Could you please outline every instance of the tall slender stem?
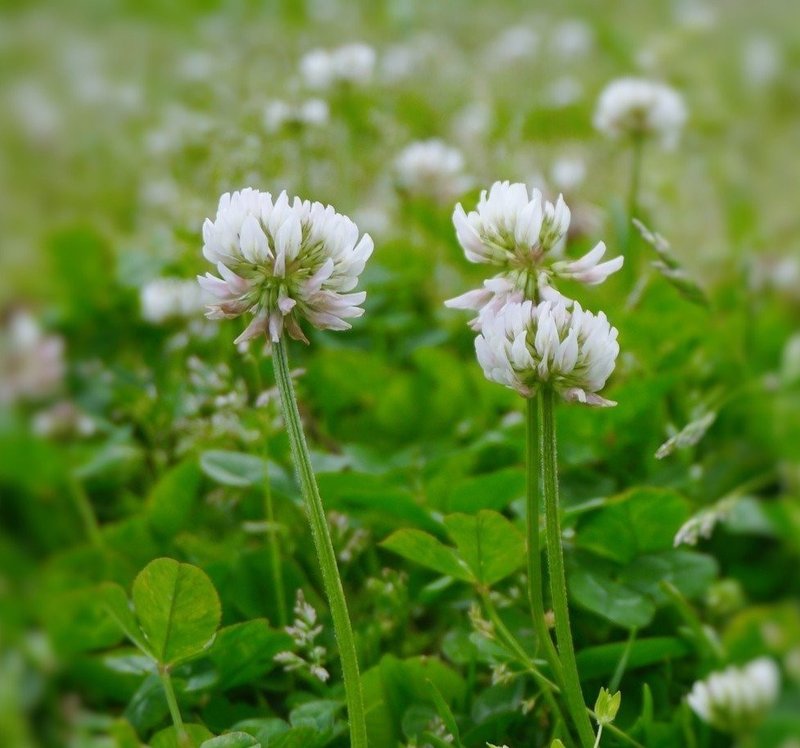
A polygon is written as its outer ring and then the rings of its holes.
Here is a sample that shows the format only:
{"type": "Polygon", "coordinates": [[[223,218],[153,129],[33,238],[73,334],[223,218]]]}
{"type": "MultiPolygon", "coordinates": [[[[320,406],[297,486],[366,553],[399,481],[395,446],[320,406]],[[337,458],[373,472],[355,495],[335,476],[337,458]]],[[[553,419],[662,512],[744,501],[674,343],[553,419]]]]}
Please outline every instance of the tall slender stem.
{"type": "Polygon", "coordinates": [[[90,500],[84,488],[76,477],[70,475],[68,489],[85,530],[87,536],[92,544],[99,550],[104,550],[105,546],[95,512],[90,500]]]}
{"type": "Polygon", "coordinates": [[[632,224],[632,219],[637,216],[639,205],[639,193],[640,189],[644,140],[643,136],[634,136],[631,145],[631,168],[627,206],[626,224],[624,238],[625,272],[632,282],[638,277],[639,267],[639,253],[634,251],[637,241],[637,236],[632,224]]]}
{"type": "Polygon", "coordinates": [[[538,415],[537,398],[528,398],[526,417],[526,468],[527,526],[527,560],[528,594],[534,628],[537,636],[537,647],[541,646],[557,683],[562,684],[561,664],[546,623],[543,596],[543,585],[539,530],[539,489],[537,449],[538,445],[537,422],[538,415]]]}
{"type": "Polygon", "coordinates": [[[279,533],[275,523],[273,501],[269,477],[267,457],[265,453],[265,471],[263,492],[265,509],[265,517],[268,527],[268,542],[270,554],[270,563],[272,574],[272,578],[278,610],[278,620],[281,627],[286,626],[288,622],[283,575],[281,566],[279,533]]]}
{"type": "Polygon", "coordinates": [[[641,181],[642,159],[644,140],[643,136],[635,136],[632,141],[631,168],[627,209],[628,209],[628,230],[631,231],[630,220],[635,217],[638,210],[638,199],[641,181]]]}
{"type": "MultiPolygon", "coordinates": [[[[273,503],[269,472],[269,453],[268,444],[265,438],[263,442],[262,455],[264,463],[264,474],[263,489],[265,520],[267,524],[267,543],[269,548],[272,577],[272,582],[277,602],[279,626],[283,627],[287,625],[288,619],[285,591],[281,566],[280,539],[278,529],[275,523],[273,503]]],[[[251,357],[252,366],[255,380],[257,394],[262,391],[263,385],[260,366],[255,358],[251,357]]],[[[268,419],[264,418],[265,430],[268,429],[268,419]]]]}
{"type": "Polygon", "coordinates": [[[331,613],[342,666],[350,730],[351,748],[367,748],[367,739],[365,716],[355,642],[334,550],[322,502],[311,465],[310,457],[290,376],[288,357],[284,339],[273,344],[273,356],[275,373],[294,462],[306,506],[323,582],[331,613]]]}
{"type": "Polygon", "coordinates": [[[555,392],[550,388],[542,388],[539,411],[542,481],[545,507],[547,550],[551,594],[555,618],[555,626],[559,653],[563,670],[564,694],[582,745],[586,748],[591,748],[595,736],[589,720],[581,689],[570,626],[560,524],[557,467],[557,449],[554,410],[555,392]]]}
{"type": "Polygon", "coordinates": [[[194,743],[184,726],[181,714],[178,705],[168,668],[163,666],[159,665],[159,674],[164,690],[169,710],[177,736],[178,745],[182,748],[194,748],[194,743]]]}

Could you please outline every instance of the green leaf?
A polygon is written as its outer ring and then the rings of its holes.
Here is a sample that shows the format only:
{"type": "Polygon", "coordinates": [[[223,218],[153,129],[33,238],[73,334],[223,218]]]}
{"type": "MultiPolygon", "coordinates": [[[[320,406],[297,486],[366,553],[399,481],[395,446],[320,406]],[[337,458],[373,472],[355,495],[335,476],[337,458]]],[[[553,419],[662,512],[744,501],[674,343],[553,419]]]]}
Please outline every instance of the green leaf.
{"type": "Polygon", "coordinates": [[[449,733],[453,736],[457,748],[461,748],[462,746],[459,730],[454,716],[448,704],[435,684],[431,680],[427,680],[431,692],[431,696],[437,712],[449,733]]]}
{"type": "Polygon", "coordinates": [[[261,743],[252,736],[244,732],[232,732],[204,741],[199,748],[261,748],[261,743]]]}
{"type": "Polygon", "coordinates": [[[291,637],[284,632],[271,629],[265,619],[256,619],[220,629],[208,654],[218,674],[217,686],[218,690],[226,690],[255,681],[275,667],[274,655],[291,647],[292,643],[291,637]]]}
{"type": "Polygon", "coordinates": [[[636,561],[621,571],[618,581],[651,597],[657,605],[667,604],[668,598],[660,587],[662,581],[670,582],[686,597],[690,599],[699,597],[706,591],[718,572],[718,565],[713,557],[698,552],[678,549],[638,557],[636,561]]]}
{"type": "Polygon", "coordinates": [[[200,467],[206,475],[222,485],[237,487],[247,487],[263,484],[268,474],[267,465],[264,460],[259,457],[245,453],[222,450],[209,450],[202,453],[200,457],[200,467]]]}
{"type": "Polygon", "coordinates": [[[473,513],[483,509],[492,509],[498,511],[504,509],[516,499],[524,495],[525,487],[525,473],[516,468],[510,468],[470,478],[457,484],[452,490],[448,497],[447,502],[448,511],[453,512],[473,513]]]}
{"type": "Polygon", "coordinates": [[[523,536],[510,521],[498,513],[490,510],[482,510],[476,515],[456,514],[448,515],[444,520],[448,533],[456,544],[460,556],[482,584],[491,585],[511,574],[523,565],[525,558],[525,541],[523,536]]]}
{"type": "Polygon", "coordinates": [[[277,736],[269,742],[269,748],[314,748],[320,745],[319,732],[312,727],[304,726],[295,727],[277,736]]]}
{"type": "Polygon", "coordinates": [[[143,634],[129,603],[127,595],[120,585],[113,583],[105,583],[99,587],[99,595],[108,613],[121,629],[132,643],[147,655],[154,656],[143,634]]]}
{"type": "Polygon", "coordinates": [[[645,639],[638,639],[629,645],[627,641],[601,645],[582,649],[576,656],[579,671],[582,677],[588,679],[606,677],[614,673],[625,650],[630,649],[626,667],[628,671],[667,660],[677,659],[687,656],[692,650],[691,645],[683,639],[672,637],[653,637],[645,639]]]}
{"type": "Polygon", "coordinates": [[[642,628],[650,623],[655,612],[655,605],[646,596],[631,588],[618,583],[599,571],[591,571],[585,568],[579,568],[569,575],[569,591],[572,598],[578,605],[597,614],[618,625],[627,628],[642,628]]]}
{"type": "Polygon", "coordinates": [[[332,729],[334,725],[336,713],[342,709],[343,705],[341,701],[327,700],[314,700],[302,704],[291,711],[289,717],[290,724],[294,727],[312,727],[319,732],[326,732],[332,729]]]}
{"type": "Polygon", "coordinates": [[[600,509],[587,513],[579,523],[577,537],[578,546],[604,557],[623,563],[628,563],[641,554],[672,548],[674,535],[689,515],[689,503],[678,494],[669,490],[653,488],[635,488],[611,499],[600,509]]]}
{"type": "Polygon", "coordinates": [[[176,466],[163,475],[148,495],[146,510],[151,525],[157,533],[166,536],[172,536],[186,527],[193,507],[197,499],[200,477],[200,473],[195,460],[191,458],[176,466]]]}
{"type": "Polygon", "coordinates": [[[391,535],[381,543],[382,546],[413,562],[442,574],[464,581],[473,582],[474,578],[453,549],[446,546],[430,534],[416,529],[401,529],[391,535]]]}
{"type": "MultiPolygon", "coordinates": [[[[184,744],[179,741],[177,731],[173,725],[160,731],[154,735],[150,742],[150,748],[183,748],[184,744]]],[[[184,724],[185,730],[192,740],[194,745],[199,745],[208,739],[213,738],[213,734],[202,724],[184,724]]]]}
{"type": "Polygon", "coordinates": [[[219,599],[213,584],[206,574],[199,568],[167,558],[152,561],[134,580],[132,595],[139,623],[153,655],[160,663],[172,665],[197,655],[210,645],[220,622],[221,614],[219,599]]]}

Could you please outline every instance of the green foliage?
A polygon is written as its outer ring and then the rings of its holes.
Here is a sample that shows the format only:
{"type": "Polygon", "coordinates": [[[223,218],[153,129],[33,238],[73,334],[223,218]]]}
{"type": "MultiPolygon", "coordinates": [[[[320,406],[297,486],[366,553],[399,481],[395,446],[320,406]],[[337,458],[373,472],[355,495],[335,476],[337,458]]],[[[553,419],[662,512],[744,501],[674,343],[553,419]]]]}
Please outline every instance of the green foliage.
{"type": "Polygon", "coordinates": [[[79,0],[66,4],[4,3],[0,49],[3,246],[0,271],[0,738],[3,748],[178,748],[160,674],[168,672],[194,747],[346,748],[347,722],[338,650],[277,400],[271,356],[258,341],[239,351],[240,320],[206,322],[200,309],[157,322],[143,317],[140,293],[156,277],[192,280],[206,269],[200,227],[223,191],[249,186],[331,203],[374,237],[375,252],[362,276],[366,314],[346,333],[310,331],[310,346],[292,345],[293,378],[357,640],[373,746],[574,746],[574,741],[521,652],[549,679],[553,674],[535,637],[527,599],[524,401],[485,379],[476,361],[468,314],[444,309],[443,301],[480,284],[494,269],[465,261],[450,220],[456,201],[469,211],[494,179],[534,182],[552,197],[564,190],[573,218],[564,257],[577,258],[603,239],[610,257],[625,254],[625,270],[598,287],[564,289],[619,328],[621,353],[606,392],[616,408],[557,407],[559,469],[571,627],[585,697],[606,688],[626,694],[600,745],[632,745],[617,729],[647,748],[717,748],[725,742],[685,706],[692,684],[715,669],[769,655],[783,670],[780,700],[744,744],[779,748],[800,734],[797,653],[800,649],[800,421],[796,209],[790,197],[798,118],[795,37],[787,0],[733,4],[726,12],[663,0],[602,8],[574,1],[537,9],[520,2],[407,2],[147,3],[79,0]],[[682,91],[690,113],[683,139],[671,153],[650,142],[645,148],[636,230],[626,208],[630,161],[627,143],[606,141],[591,126],[597,94],[607,82],[640,66],[682,91]],[[439,137],[465,156],[463,194],[426,195],[396,188],[395,157],[412,140],[439,137]],[[361,39],[375,46],[378,66],[372,83],[311,91],[298,71],[303,53],[361,39]],[[63,346],[63,364],[25,366],[11,354],[7,323],[22,309],[63,346]],[[328,124],[267,129],[263,112],[278,99],[293,107],[314,97],[328,104],[328,124]],[[776,77],[753,85],[747,73],[752,42],[775,45],[776,77]],[[313,645],[303,644],[291,611],[298,589],[314,611],[313,645]],[[566,187],[556,178],[564,157],[582,163],[586,179],[566,187]],[[560,49],[582,30],[589,32],[585,51],[560,49]],[[314,655],[327,680],[302,663],[314,655]]]}

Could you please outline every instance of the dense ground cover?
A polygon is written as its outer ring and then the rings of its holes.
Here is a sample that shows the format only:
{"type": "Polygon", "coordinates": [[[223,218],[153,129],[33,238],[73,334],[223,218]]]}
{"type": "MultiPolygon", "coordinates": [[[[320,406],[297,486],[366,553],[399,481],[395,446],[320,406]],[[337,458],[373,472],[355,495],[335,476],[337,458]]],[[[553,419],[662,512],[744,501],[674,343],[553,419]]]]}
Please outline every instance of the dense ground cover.
{"type": "Polygon", "coordinates": [[[494,273],[466,261],[450,219],[457,201],[469,212],[496,179],[528,183],[553,201],[562,191],[573,212],[567,254],[578,258],[602,240],[627,265],[600,286],[558,286],[619,328],[620,354],[604,395],[618,404],[601,410],[563,402],[556,407],[563,539],[573,636],[585,702],[592,708],[601,688],[622,692],[619,710],[600,745],[794,747],[800,743],[800,232],[792,191],[800,109],[800,45],[790,3],[617,3],[610,9],[579,1],[535,8],[523,3],[318,2],[255,4],[70,3],[67,8],[7,4],[0,33],[3,258],[0,447],[0,740],[2,746],[175,747],[177,710],[196,744],[231,731],[245,732],[227,746],[348,746],[341,663],[283,419],[271,354],[260,338],[236,347],[243,320],[206,321],[195,275],[210,269],[201,254],[203,218],[215,216],[219,194],[249,186],[332,204],[372,237],[376,248],[360,278],[366,313],[343,333],[303,326],[311,344],[288,343],[295,388],[355,632],[370,747],[578,745],[560,699],[538,677],[550,673],[536,642],[527,596],[525,400],[483,377],[467,315],[442,305],[494,273]],[[645,142],[634,196],[630,142],[606,138],[592,126],[597,97],[611,79],[633,74],[667,82],[682,96],[689,117],[674,148],[645,142]],[[710,673],[768,658],[780,672],[778,693],[767,699],[757,677],[745,677],[745,706],[704,719],[686,702],[693,685],[710,673]],[[670,244],[644,240],[629,221],[631,211],[670,244]],[[307,53],[363,42],[330,58],[307,53]],[[433,137],[442,141],[420,152],[405,148],[433,137]]]}

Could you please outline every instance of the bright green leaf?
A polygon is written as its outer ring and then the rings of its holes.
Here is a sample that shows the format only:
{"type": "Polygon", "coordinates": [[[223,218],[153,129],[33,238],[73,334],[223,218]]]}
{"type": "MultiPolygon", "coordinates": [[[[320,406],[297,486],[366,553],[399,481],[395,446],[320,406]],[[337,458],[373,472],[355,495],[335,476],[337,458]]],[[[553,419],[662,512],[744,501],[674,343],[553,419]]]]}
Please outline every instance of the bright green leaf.
{"type": "Polygon", "coordinates": [[[523,536],[510,521],[498,513],[488,510],[482,510],[476,515],[456,514],[448,515],[444,520],[448,533],[455,543],[460,556],[482,584],[491,585],[511,574],[522,566],[525,560],[525,541],[523,536]]]}
{"type": "Polygon", "coordinates": [[[132,595],[138,620],[153,655],[163,664],[174,664],[201,653],[211,642],[219,625],[221,614],[219,599],[213,584],[206,574],[199,568],[163,557],[152,562],[139,574],[134,582],[132,595]]]}
{"type": "Polygon", "coordinates": [[[446,546],[430,534],[419,530],[411,529],[402,529],[394,533],[381,543],[382,546],[418,564],[444,575],[450,576],[463,581],[474,581],[471,573],[465,566],[453,549],[446,546]]]}

